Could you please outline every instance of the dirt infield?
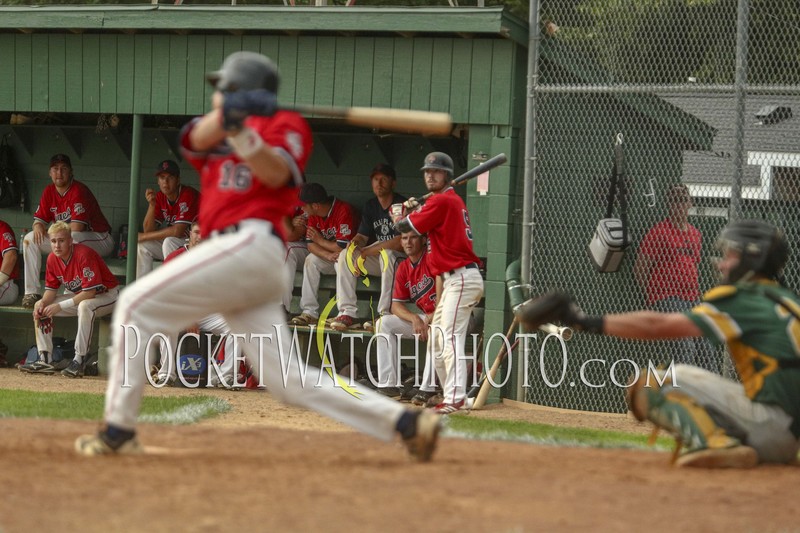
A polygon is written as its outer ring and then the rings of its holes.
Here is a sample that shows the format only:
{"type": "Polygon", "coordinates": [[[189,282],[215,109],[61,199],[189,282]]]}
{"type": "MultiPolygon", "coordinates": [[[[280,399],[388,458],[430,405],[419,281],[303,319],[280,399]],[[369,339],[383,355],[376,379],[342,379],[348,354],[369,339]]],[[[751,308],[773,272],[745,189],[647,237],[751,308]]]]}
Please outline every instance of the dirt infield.
{"type": "MultiPolygon", "coordinates": [[[[0,420],[0,532],[46,531],[399,531],[609,531],[794,531],[800,521],[794,494],[800,478],[800,468],[768,466],[745,472],[680,470],[666,466],[667,454],[643,451],[548,447],[513,443],[444,439],[432,464],[411,464],[399,442],[387,444],[355,433],[304,410],[277,405],[266,393],[215,391],[202,392],[223,397],[234,406],[229,414],[191,426],[142,425],[140,439],[157,453],[141,457],[79,458],[71,450],[76,435],[95,430],[97,423],[41,420],[0,420]]],[[[517,419],[611,429],[640,429],[626,417],[500,406],[467,416],[517,419]]],[[[60,377],[22,376],[16,371],[0,370],[2,388],[102,391],[105,383],[98,379],[70,381],[60,377]]],[[[186,390],[171,389],[151,394],[194,394],[186,390]]]]}

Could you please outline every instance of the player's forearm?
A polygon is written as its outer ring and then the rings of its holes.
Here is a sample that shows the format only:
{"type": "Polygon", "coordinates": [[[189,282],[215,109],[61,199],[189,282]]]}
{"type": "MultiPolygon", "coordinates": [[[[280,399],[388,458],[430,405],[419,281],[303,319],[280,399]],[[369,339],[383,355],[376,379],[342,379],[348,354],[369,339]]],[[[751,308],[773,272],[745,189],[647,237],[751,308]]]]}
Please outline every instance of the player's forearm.
{"type": "Polygon", "coordinates": [[[63,310],[70,309],[75,307],[83,301],[91,299],[96,296],[96,289],[89,290],[84,290],[72,297],[61,301],[58,305],[63,310]]]}
{"type": "Polygon", "coordinates": [[[341,249],[335,242],[329,241],[322,241],[322,244],[313,243],[309,243],[308,248],[309,252],[317,256],[327,260],[328,259],[328,255],[332,252],[340,251],[341,249]],[[331,242],[334,246],[330,247],[331,242]]]}
{"type": "Polygon", "coordinates": [[[362,253],[367,256],[379,254],[382,250],[399,251],[402,249],[401,241],[401,237],[397,237],[386,241],[378,241],[364,248],[362,253]]]}
{"type": "Polygon", "coordinates": [[[356,248],[357,247],[365,247],[368,241],[368,237],[365,235],[359,233],[354,236],[351,242],[355,243],[356,248]]]}
{"type": "Polygon", "coordinates": [[[699,337],[703,335],[701,330],[685,315],[681,313],[661,313],[653,311],[638,311],[629,313],[605,315],[603,322],[603,334],[630,339],[664,339],[694,337],[699,337]]]}
{"type": "Polygon", "coordinates": [[[317,246],[321,249],[328,252],[338,252],[342,250],[342,249],[336,241],[331,241],[322,239],[309,245],[309,251],[312,245],[317,246]]]}
{"type": "Polygon", "coordinates": [[[155,240],[162,240],[170,237],[174,237],[178,238],[185,237],[186,233],[187,225],[183,224],[174,224],[174,225],[148,232],[140,233],[138,237],[138,242],[143,242],[155,240]]]}
{"type": "Polygon", "coordinates": [[[13,272],[17,262],[18,258],[18,252],[12,249],[5,253],[2,257],[2,264],[0,264],[0,272],[9,276],[13,272]]]}
{"type": "Polygon", "coordinates": [[[225,140],[227,133],[222,126],[221,112],[216,108],[199,119],[194,125],[189,133],[189,142],[193,151],[203,152],[207,151],[216,146],[225,140]]]}
{"type": "MultiPolygon", "coordinates": [[[[274,188],[281,187],[290,181],[291,177],[291,171],[287,163],[271,146],[264,144],[260,149],[251,154],[241,153],[237,149],[237,155],[247,162],[255,178],[269,187],[274,188]]],[[[252,131],[252,135],[259,135],[252,131]]]]}
{"type": "Polygon", "coordinates": [[[306,232],[306,226],[301,226],[289,225],[290,228],[287,233],[287,242],[299,241],[305,236],[306,232]]]}
{"type": "Polygon", "coordinates": [[[408,322],[412,323],[416,315],[407,308],[406,305],[401,302],[392,302],[391,309],[391,313],[408,322]]]}
{"type": "Polygon", "coordinates": [[[155,209],[153,205],[149,205],[147,212],[144,218],[142,227],[144,232],[152,232],[158,229],[158,224],[155,218],[155,209]]]}
{"type": "Polygon", "coordinates": [[[44,308],[51,304],[55,301],[56,297],[56,290],[50,289],[45,289],[42,299],[40,300],[40,304],[41,308],[44,308]]]}

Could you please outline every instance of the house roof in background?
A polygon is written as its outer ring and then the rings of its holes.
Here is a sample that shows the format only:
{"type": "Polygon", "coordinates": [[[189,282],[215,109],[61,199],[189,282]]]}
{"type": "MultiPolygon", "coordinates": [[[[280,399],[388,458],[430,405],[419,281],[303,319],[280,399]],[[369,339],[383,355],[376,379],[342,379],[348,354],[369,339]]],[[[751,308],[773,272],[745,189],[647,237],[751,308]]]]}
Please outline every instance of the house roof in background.
{"type": "MultiPolygon", "coordinates": [[[[750,160],[745,163],[742,186],[758,186],[762,179],[761,163],[772,163],[752,156],[760,154],[787,154],[787,167],[790,159],[800,156],[800,96],[774,95],[747,95],[745,102],[744,149],[750,160]],[[771,105],[787,106],[792,109],[793,117],[773,124],[760,124],[755,114],[764,107],[771,105]]],[[[684,152],[683,176],[684,182],[698,184],[730,184],[733,173],[733,154],[735,146],[736,102],[733,94],[693,93],[660,95],[664,100],[707,123],[717,130],[711,151],[684,152]]]]}

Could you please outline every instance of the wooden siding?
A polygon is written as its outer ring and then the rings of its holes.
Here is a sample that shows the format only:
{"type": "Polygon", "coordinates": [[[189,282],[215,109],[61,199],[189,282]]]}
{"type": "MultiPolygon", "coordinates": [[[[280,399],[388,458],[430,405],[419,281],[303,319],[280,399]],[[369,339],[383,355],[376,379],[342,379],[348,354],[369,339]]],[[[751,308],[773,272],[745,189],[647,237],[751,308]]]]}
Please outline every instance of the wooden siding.
{"type": "Polygon", "coordinates": [[[480,124],[511,124],[515,119],[512,113],[512,73],[517,47],[512,41],[497,39],[444,39],[388,37],[169,35],[55,34],[0,35],[0,110],[18,112],[133,113],[168,115],[197,115],[208,110],[211,89],[204,81],[205,72],[217,69],[226,55],[242,49],[263,52],[279,61],[282,77],[280,96],[285,103],[406,108],[451,112],[455,123],[480,124]]]}

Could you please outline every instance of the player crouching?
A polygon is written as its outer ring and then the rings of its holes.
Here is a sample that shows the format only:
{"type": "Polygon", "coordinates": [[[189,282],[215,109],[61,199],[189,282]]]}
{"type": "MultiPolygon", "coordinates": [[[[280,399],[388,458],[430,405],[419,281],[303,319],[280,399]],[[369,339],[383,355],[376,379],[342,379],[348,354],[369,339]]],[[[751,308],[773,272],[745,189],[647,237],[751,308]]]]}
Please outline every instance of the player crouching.
{"type": "Polygon", "coordinates": [[[588,317],[566,293],[552,292],[525,303],[515,312],[527,327],[534,328],[543,323],[559,320],[579,330],[631,339],[668,339],[702,337],[717,345],[726,344],[741,379],[738,383],[697,367],[677,364],[671,379],[660,375],[660,384],[647,382],[647,373],[643,374],[629,386],[626,396],[629,409],[639,421],[647,420],[672,434],[678,442],[675,461],[678,466],[748,468],[760,463],[791,463],[798,454],[800,430],[800,299],[778,281],[789,254],[784,232],[763,221],[747,220],[730,224],[721,232],[718,243],[722,256],[718,264],[722,279],[720,285],[707,292],[699,305],[684,313],[662,313],[647,311],[588,317]],[[677,457],[682,445],[686,449],[677,457]]]}

